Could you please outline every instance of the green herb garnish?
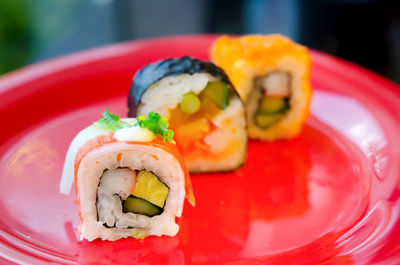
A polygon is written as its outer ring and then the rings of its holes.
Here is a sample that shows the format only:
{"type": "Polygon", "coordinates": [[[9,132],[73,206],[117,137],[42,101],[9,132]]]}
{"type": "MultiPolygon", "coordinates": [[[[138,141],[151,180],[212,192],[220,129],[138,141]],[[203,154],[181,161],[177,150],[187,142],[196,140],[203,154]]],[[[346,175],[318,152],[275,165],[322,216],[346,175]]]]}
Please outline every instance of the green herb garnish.
{"type": "Polygon", "coordinates": [[[120,120],[120,117],[114,114],[110,113],[108,109],[106,109],[106,111],[102,113],[102,118],[98,121],[93,123],[93,127],[94,126],[98,128],[111,131],[116,131],[114,130],[131,127],[134,126],[126,122],[120,120]]]}
{"type": "Polygon", "coordinates": [[[102,118],[98,121],[93,123],[93,126],[101,129],[111,131],[115,131],[118,129],[127,128],[135,126],[138,126],[142,128],[145,128],[151,131],[156,135],[160,135],[164,142],[172,142],[173,140],[174,132],[168,128],[170,124],[166,118],[162,118],[159,114],[154,112],[150,112],[147,118],[143,115],[138,117],[135,124],[128,123],[121,120],[120,117],[114,114],[110,113],[107,108],[106,111],[102,113],[102,118]]]}
{"type": "Polygon", "coordinates": [[[155,135],[159,134],[162,138],[164,142],[172,142],[173,140],[174,133],[172,130],[168,129],[169,125],[169,123],[167,119],[166,118],[162,118],[159,114],[154,112],[150,112],[147,118],[143,115],[138,117],[135,126],[139,126],[142,128],[146,128],[153,132],[155,135]]]}

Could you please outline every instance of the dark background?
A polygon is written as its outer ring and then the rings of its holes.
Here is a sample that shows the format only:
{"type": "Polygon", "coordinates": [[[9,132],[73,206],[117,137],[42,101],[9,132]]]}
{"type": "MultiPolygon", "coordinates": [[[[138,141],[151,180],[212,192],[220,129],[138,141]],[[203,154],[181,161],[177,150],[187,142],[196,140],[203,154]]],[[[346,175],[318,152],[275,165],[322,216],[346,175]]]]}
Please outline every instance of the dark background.
{"type": "Polygon", "coordinates": [[[280,33],[312,48],[332,54],[359,64],[400,83],[400,0],[240,0],[24,0],[0,0],[0,74],[5,73],[31,63],[80,50],[122,41],[166,35],[194,33],[280,33]]]}

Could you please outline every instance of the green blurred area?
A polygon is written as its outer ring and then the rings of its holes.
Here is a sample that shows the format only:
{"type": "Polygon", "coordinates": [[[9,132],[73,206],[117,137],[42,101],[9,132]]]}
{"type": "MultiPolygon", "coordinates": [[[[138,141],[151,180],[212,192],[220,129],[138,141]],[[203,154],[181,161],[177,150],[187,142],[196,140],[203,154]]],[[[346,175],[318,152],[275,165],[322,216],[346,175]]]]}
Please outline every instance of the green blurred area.
{"type": "Polygon", "coordinates": [[[63,33],[74,23],[73,18],[79,15],[79,9],[88,1],[74,0],[12,0],[0,0],[0,75],[18,68],[31,62],[35,56],[58,38],[63,33]]]}
{"type": "Polygon", "coordinates": [[[30,56],[31,52],[32,38],[31,26],[27,14],[27,0],[14,0],[12,1],[4,0],[0,2],[0,74],[13,70],[26,63],[30,56]]]}

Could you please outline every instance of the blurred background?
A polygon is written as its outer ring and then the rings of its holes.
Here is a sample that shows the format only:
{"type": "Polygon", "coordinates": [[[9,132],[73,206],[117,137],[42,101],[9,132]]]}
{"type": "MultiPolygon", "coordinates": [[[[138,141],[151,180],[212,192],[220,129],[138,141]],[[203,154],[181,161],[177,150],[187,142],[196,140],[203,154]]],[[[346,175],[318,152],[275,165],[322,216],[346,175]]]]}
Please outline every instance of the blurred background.
{"type": "Polygon", "coordinates": [[[0,75],[29,64],[80,50],[128,40],[176,34],[201,33],[280,33],[312,48],[332,54],[359,64],[400,83],[400,0],[167,0],[0,0],[0,75]]]}

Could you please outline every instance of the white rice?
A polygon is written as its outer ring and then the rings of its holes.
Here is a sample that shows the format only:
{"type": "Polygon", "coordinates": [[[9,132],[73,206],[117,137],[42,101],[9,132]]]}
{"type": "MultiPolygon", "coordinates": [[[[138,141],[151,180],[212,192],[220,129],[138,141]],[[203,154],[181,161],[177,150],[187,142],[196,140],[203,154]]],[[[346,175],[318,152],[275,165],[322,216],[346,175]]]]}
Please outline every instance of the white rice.
{"type": "Polygon", "coordinates": [[[186,74],[178,76],[168,76],[153,84],[146,90],[141,99],[140,108],[138,111],[137,116],[142,115],[146,115],[152,111],[159,113],[162,117],[169,117],[169,110],[174,109],[177,105],[183,99],[183,95],[191,91],[197,95],[204,89],[209,81],[216,81],[218,79],[209,74],[203,73],[197,73],[192,75],[186,74]]]}
{"type": "MultiPolygon", "coordinates": [[[[234,142],[237,147],[236,150],[221,160],[216,161],[211,158],[203,157],[192,158],[184,157],[189,171],[194,172],[201,172],[224,171],[236,169],[244,162],[247,145],[246,123],[245,110],[239,97],[235,97],[230,100],[229,106],[213,118],[211,122],[219,128],[204,139],[205,143],[209,145],[212,152],[217,153],[221,151],[230,144],[234,142]]],[[[197,73],[192,75],[186,74],[166,77],[155,83],[150,86],[142,97],[138,110],[138,115],[146,115],[153,110],[163,116],[169,117],[172,110],[176,108],[182,99],[184,94],[191,91],[198,95],[206,86],[209,81],[218,81],[219,79],[207,73],[197,73]]]]}

